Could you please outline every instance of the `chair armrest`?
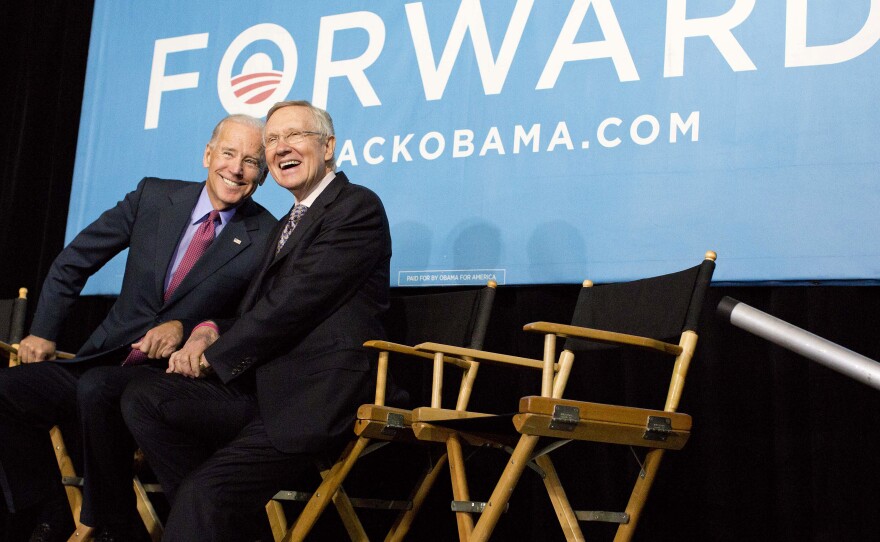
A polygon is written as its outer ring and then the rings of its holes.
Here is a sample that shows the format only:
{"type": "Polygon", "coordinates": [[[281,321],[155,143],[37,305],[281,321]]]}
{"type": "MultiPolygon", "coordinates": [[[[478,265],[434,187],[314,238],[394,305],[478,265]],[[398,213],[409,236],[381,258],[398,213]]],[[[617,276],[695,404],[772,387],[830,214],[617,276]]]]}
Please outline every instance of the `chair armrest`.
{"type": "Polygon", "coordinates": [[[476,361],[485,361],[502,364],[507,364],[521,366],[541,370],[544,368],[544,362],[539,360],[484,351],[429,342],[416,345],[415,348],[421,351],[428,352],[439,352],[445,354],[449,354],[465,358],[471,358],[476,361]]]}
{"type": "MultiPolygon", "coordinates": [[[[391,342],[382,340],[371,340],[365,342],[363,346],[368,348],[372,348],[380,351],[384,351],[413,356],[425,359],[431,361],[435,360],[432,353],[419,350],[414,347],[391,342]]],[[[464,369],[470,368],[470,362],[464,360],[456,357],[444,356],[443,361],[464,369]]]]}
{"type": "MultiPolygon", "coordinates": [[[[10,353],[14,354],[18,354],[18,349],[16,345],[11,345],[0,340],[0,350],[10,353]]],[[[56,357],[59,359],[71,359],[75,357],[75,354],[70,353],[61,351],[56,351],[56,357]]]]}
{"type": "Polygon", "coordinates": [[[524,325],[523,330],[547,333],[552,333],[562,337],[572,337],[607,344],[633,346],[653,350],[672,355],[680,355],[683,350],[681,346],[645,337],[595,329],[547,322],[536,322],[524,325]]]}

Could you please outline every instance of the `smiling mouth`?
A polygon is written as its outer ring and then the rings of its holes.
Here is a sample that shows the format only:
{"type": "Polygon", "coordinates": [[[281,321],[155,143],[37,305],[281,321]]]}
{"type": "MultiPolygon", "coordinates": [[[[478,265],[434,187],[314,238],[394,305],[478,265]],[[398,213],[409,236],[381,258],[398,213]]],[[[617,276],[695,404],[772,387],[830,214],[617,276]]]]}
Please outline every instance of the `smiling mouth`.
{"type": "Polygon", "coordinates": [[[297,160],[288,160],[290,161],[285,161],[280,163],[279,166],[282,171],[290,169],[300,165],[301,162],[297,160]]]}
{"type": "Polygon", "coordinates": [[[220,176],[226,186],[232,188],[239,188],[239,187],[244,185],[244,183],[241,183],[230,180],[222,176],[220,176]]]}

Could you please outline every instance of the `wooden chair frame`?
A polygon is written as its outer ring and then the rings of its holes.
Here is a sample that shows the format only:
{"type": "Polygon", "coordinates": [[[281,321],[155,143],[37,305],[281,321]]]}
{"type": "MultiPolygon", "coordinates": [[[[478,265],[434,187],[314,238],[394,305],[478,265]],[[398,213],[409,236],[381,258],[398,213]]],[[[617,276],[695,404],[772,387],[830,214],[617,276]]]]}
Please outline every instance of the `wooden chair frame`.
{"type": "MultiPolygon", "coordinates": [[[[479,413],[457,413],[456,419],[470,418],[472,427],[455,422],[436,409],[417,409],[413,416],[413,427],[417,438],[445,439],[448,447],[459,536],[461,541],[484,541],[489,539],[526,466],[531,465],[542,474],[545,487],[567,540],[585,540],[578,521],[593,520],[619,522],[615,542],[627,541],[631,539],[666,449],[680,449],[686,443],[691,427],[691,417],[677,412],[688,369],[697,345],[696,322],[714,266],[716,255],[711,251],[706,254],[692,299],[687,321],[678,344],[627,334],[545,322],[528,323],[523,330],[545,334],[540,397],[525,397],[520,400],[518,412],[512,419],[517,439],[509,460],[488,501],[481,503],[470,502],[461,443],[504,442],[505,435],[488,434],[471,420],[491,416],[479,413]],[[571,350],[563,349],[556,362],[556,338],[574,338],[619,346],[646,349],[673,356],[675,360],[663,411],[562,399],[575,356],[571,350]],[[553,463],[547,455],[555,446],[535,452],[540,437],[550,437],[566,440],[589,440],[649,448],[624,513],[576,512],[569,502],[553,463]],[[480,512],[479,520],[474,524],[473,512],[480,512]]],[[[501,364],[534,367],[534,363],[496,354],[425,342],[415,347],[427,352],[501,364]]]]}
{"type": "MultiPolygon", "coordinates": [[[[411,428],[412,410],[385,406],[389,358],[392,353],[401,359],[428,360],[433,362],[431,405],[440,408],[442,399],[442,386],[444,367],[455,367],[463,371],[454,409],[463,410],[467,407],[480,363],[465,358],[425,353],[411,346],[382,340],[364,342],[365,347],[378,351],[377,380],[373,404],[362,405],[358,410],[354,430],[356,437],[346,448],[332,466],[319,466],[322,482],[310,496],[304,508],[292,526],[288,527],[285,515],[279,501],[287,492],[280,492],[266,507],[275,541],[300,541],[306,537],[330,502],[334,504],[352,541],[366,541],[368,537],[355,511],[355,501],[346,494],[342,484],[359,458],[387,444],[397,441],[417,442],[411,428]]],[[[414,488],[406,501],[394,503],[384,502],[381,508],[401,510],[384,540],[403,540],[425,499],[447,463],[443,454],[416,482],[414,488]]],[[[480,307],[471,343],[482,345],[497,284],[490,280],[482,292],[480,307]]]]}
{"type": "MultiPolygon", "coordinates": [[[[50,429],[50,435],[57,463],[75,524],[75,535],[78,541],[87,542],[92,539],[93,529],[85,526],[80,522],[80,517],[83,499],[82,492],[83,479],[77,475],[59,427],[55,426],[50,429]]],[[[157,513],[148,496],[148,490],[153,493],[158,489],[154,486],[145,485],[135,476],[133,480],[133,488],[135,492],[138,512],[153,542],[160,542],[164,529],[157,513]]],[[[18,300],[23,300],[15,309],[21,315],[16,315],[9,343],[0,342],[0,349],[8,354],[10,367],[19,365],[18,354],[19,342],[23,338],[24,314],[26,310],[27,288],[20,288],[18,300]]],[[[56,351],[57,359],[72,359],[76,355],[68,352],[56,351]]]]}

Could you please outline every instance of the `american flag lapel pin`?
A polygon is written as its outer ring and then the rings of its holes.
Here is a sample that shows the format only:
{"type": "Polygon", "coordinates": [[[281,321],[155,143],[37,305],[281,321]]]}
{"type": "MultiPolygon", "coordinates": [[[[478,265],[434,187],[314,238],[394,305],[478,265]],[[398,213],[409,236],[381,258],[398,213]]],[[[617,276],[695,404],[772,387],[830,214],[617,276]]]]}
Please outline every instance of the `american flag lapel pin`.
{"type": "Polygon", "coordinates": [[[234,238],[233,241],[236,244],[241,244],[241,240],[238,238],[234,238]]]}

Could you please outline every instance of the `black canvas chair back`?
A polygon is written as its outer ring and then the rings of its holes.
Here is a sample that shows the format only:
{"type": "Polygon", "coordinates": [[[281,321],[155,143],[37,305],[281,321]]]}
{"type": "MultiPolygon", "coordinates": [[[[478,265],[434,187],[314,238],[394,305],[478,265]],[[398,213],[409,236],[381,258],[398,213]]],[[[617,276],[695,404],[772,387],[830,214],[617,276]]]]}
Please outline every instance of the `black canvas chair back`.
{"type": "MultiPolygon", "coordinates": [[[[715,265],[714,260],[706,259],[699,265],[677,272],[655,277],[626,282],[603,284],[582,288],[577,302],[572,320],[572,326],[598,329],[664,340],[678,340],[684,330],[696,331],[702,305],[715,265]]],[[[590,341],[570,337],[565,341],[564,348],[573,351],[596,350],[612,346],[606,343],[590,341]]]]}
{"type": "Polygon", "coordinates": [[[386,325],[389,340],[402,344],[413,345],[429,340],[481,349],[485,338],[487,325],[496,289],[483,287],[465,290],[413,295],[396,295],[391,297],[391,305],[386,318],[386,325]]]}
{"type": "MultiPolygon", "coordinates": [[[[452,290],[412,295],[396,295],[391,298],[391,305],[386,317],[386,327],[389,342],[410,346],[430,341],[482,350],[496,292],[494,286],[462,290],[452,290]]],[[[409,405],[427,405],[430,401],[432,375],[430,365],[419,363],[393,363],[388,367],[394,383],[410,393],[409,405]]],[[[448,404],[456,399],[459,390],[455,387],[445,386],[441,403],[448,404]]],[[[391,398],[392,394],[390,389],[388,404],[397,406],[391,398]]],[[[396,355],[408,355],[408,353],[396,353],[391,351],[392,360],[396,355]]]]}
{"type": "Polygon", "coordinates": [[[0,349],[3,353],[4,364],[11,366],[18,364],[17,347],[24,335],[24,328],[27,306],[27,289],[21,287],[17,298],[0,300],[0,349]]]}
{"type": "Polygon", "coordinates": [[[16,344],[20,342],[24,335],[24,328],[27,305],[27,300],[26,295],[28,291],[24,288],[20,288],[18,298],[0,300],[0,341],[9,344],[16,344]]]}

